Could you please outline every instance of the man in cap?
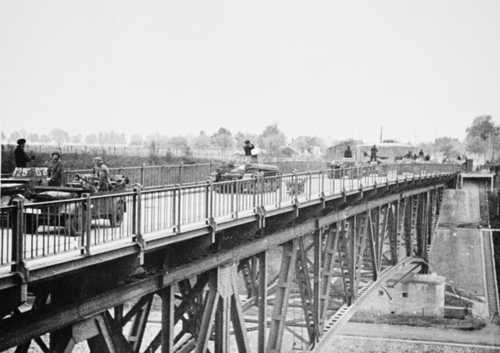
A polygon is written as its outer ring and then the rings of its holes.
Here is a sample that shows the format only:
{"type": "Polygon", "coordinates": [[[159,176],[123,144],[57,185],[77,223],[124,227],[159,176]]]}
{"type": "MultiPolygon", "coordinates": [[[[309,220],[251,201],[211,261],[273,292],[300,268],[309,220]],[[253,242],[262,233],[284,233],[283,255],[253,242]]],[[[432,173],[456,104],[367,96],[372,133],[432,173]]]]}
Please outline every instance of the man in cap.
{"type": "Polygon", "coordinates": [[[34,159],[34,155],[30,157],[24,150],[26,142],[25,138],[21,138],[17,140],[17,146],[14,152],[15,162],[16,167],[21,168],[25,168],[27,167],[27,163],[34,159]]]}
{"type": "Polygon", "coordinates": [[[94,160],[94,176],[97,177],[98,181],[98,190],[101,191],[108,191],[110,187],[109,173],[109,169],[104,163],[102,158],[100,157],[96,157],[92,160],[94,160]]]}
{"type": "Polygon", "coordinates": [[[252,155],[252,151],[254,148],[255,147],[249,140],[245,140],[244,143],[243,147],[245,155],[246,156],[250,156],[252,155]]]}
{"type": "Polygon", "coordinates": [[[60,152],[56,151],[51,154],[51,160],[49,161],[48,174],[48,185],[51,186],[60,186],[62,185],[63,173],[63,166],[62,164],[60,152]]]}

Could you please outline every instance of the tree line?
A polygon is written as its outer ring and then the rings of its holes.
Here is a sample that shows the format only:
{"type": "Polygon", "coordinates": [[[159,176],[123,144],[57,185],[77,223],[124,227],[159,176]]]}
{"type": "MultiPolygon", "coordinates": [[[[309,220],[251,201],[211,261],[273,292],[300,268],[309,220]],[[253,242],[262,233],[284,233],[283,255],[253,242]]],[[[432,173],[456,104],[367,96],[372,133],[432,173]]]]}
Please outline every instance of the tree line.
{"type": "MultiPolygon", "coordinates": [[[[105,132],[73,135],[62,129],[58,128],[52,129],[48,134],[39,134],[22,130],[14,131],[7,136],[2,132],[2,143],[8,142],[13,143],[19,138],[24,137],[32,144],[48,144],[121,145],[147,148],[152,155],[161,150],[174,150],[189,156],[193,149],[198,150],[216,150],[224,152],[240,151],[245,140],[249,140],[253,143],[265,154],[277,157],[292,157],[297,154],[323,154],[328,147],[340,143],[350,143],[354,144],[363,142],[350,139],[344,140],[330,141],[314,136],[301,136],[289,138],[279,128],[276,123],[265,127],[260,134],[255,134],[241,131],[234,133],[227,128],[221,127],[211,134],[201,130],[197,135],[185,136],[170,136],[159,133],[145,135],[137,133],[127,136],[123,133],[111,131],[105,132]]],[[[470,154],[482,157],[486,160],[494,160],[500,157],[495,152],[500,146],[500,126],[495,123],[491,115],[481,115],[473,119],[471,124],[466,130],[466,136],[464,140],[447,136],[440,137],[431,142],[419,144],[415,147],[431,154],[439,154],[447,158],[455,158],[459,155],[470,154]]]]}

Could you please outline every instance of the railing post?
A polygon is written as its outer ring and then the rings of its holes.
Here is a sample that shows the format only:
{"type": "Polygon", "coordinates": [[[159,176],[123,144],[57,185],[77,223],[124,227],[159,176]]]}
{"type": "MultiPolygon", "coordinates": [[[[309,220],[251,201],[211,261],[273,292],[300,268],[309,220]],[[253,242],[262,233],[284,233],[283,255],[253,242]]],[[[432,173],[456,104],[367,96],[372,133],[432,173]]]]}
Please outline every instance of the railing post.
{"type": "Polygon", "coordinates": [[[181,230],[181,209],[182,205],[181,200],[182,191],[182,187],[181,185],[177,185],[178,194],[177,201],[177,215],[176,228],[176,232],[180,232],[181,230]]]}
{"type": "Polygon", "coordinates": [[[137,184],[134,190],[135,203],[136,215],[136,225],[135,232],[133,237],[133,241],[138,245],[139,249],[139,264],[141,267],[144,263],[144,258],[145,242],[143,237],[142,220],[142,186],[137,184]]]}
{"type": "Polygon", "coordinates": [[[82,228],[83,226],[83,237],[82,242],[83,240],[83,246],[84,254],[88,256],[91,254],[90,247],[91,249],[91,222],[92,218],[91,213],[91,201],[89,192],[81,195],[84,199],[84,208],[83,206],[84,212],[83,223],[82,228]]]}
{"type": "Polygon", "coordinates": [[[145,165],[146,164],[142,163],[140,171],[140,184],[144,186],[145,184],[145,165]]]}
{"type": "Polygon", "coordinates": [[[205,219],[208,224],[210,217],[210,213],[209,209],[210,205],[210,197],[211,181],[206,181],[205,192],[205,219]]]}
{"type": "Polygon", "coordinates": [[[312,194],[312,174],[309,170],[308,174],[309,178],[309,185],[308,196],[308,200],[311,200],[312,194]]]}
{"type": "Polygon", "coordinates": [[[24,259],[23,255],[24,243],[24,199],[19,199],[14,201],[15,208],[13,209],[14,214],[12,218],[14,221],[12,227],[12,249],[11,258],[12,262],[11,271],[14,272],[19,272],[20,268],[24,268],[24,259]]]}
{"type": "Polygon", "coordinates": [[[184,175],[183,171],[184,167],[183,165],[183,161],[181,161],[179,166],[178,177],[178,184],[182,184],[183,182],[183,173],[184,175]]]}

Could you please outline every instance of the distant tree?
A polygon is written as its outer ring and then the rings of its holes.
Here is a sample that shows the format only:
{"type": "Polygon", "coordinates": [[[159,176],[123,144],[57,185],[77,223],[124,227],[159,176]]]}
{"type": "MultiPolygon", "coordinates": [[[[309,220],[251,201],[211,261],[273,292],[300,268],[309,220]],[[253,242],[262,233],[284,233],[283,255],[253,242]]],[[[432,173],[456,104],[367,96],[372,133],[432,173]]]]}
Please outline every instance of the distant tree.
{"type": "Polygon", "coordinates": [[[93,145],[98,143],[98,136],[95,134],[88,134],[90,135],[86,135],[84,139],[85,144],[92,145],[93,145]]]}
{"type": "Polygon", "coordinates": [[[204,150],[210,147],[211,143],[211,139],[210,138],[204,131],[200,131],[199,135],[194,138],[192,143],[193,147],[200,150],[204,150]]]}
{"type": "Polygon", "coordinates": [[[466,147],[468,152],[479,154],[483,154],[487,159],[489,152],[493,154],[495,148],[500,145],[499,137],[499,128],[493,123],[491,115],[481,115],[474,119],[471,126],[466,129],[466,147]]]}
{"type": "Polygon", "coordinates": [[[144,140],[142,135],[138,133],[135,133],[130,136],[130,145],[139,145],[137,146],[143,145],[144,141],[144,140]]]}
{"type": "Polygon", "coordinates": [[[59,128],[55,128],[50,131],[49,135],[53,141],[59,144],[65,143],[69,141],[69,134],[64,130],[59,128]]]}
{"type": "Polygon", "coordinates": [[[298,136],[292,140],[291,144],[298,152],[303,153],[313,153],[314,148],[317,147],[323,149],[325,145],[324,141],[321,138],[313,136],[298,136]]]}
{"type": "Polygon", "coordinates": [[[279,156],[281,148],[285,147],[286,141],[286,137],[284,133],[278,128],[277,124],[270,125],[265,127],[264,131],[259,135],[258,139],[259,144],[269,155],[274,156],[279,156]]]}
{"type": "Polygon", "coordinates": [[[44,143],[50,143],[51,141],[51,139],[49,135],[45,134],[41,134],[39,138],[39,142],[44,143]]]}
{"type": "Polygon", "coordinates": [[[80,144],[82,142],[83,138],[82,134],[78,134],[70,136],[70,142],[73,143],[80,144]]]}
{"type": "Polygon", "coordinates": [[[185,137],[181,136],[177,136],[170,138],[168,142],[168,147],[175,151],[179,154],[179,153],[184,155],[189,148],[187,139],[185,137]]]}
{"type": "Polygon", "coordinates": [[[218,131],[214,134],[211,137],[212,144],[221,150],[221,152],[225,152],[230,149],[234,146],[234,140],[230,131],[222,127],[220,127],[218,131]]]}
{"type": "Polygon", "coordinates": [[[242,147],[245,141],[248,140],[252,142],[257,148],[262,147],[258,145],[258,136],[259,135],[246,132],[237,132],[234,136],[235,143],[237,148],[241,150],[242,147]]]}
{"type": "Polygon", "coordinates": [[[8,140],[13,143],[14,143],[18,140],[17,139],[21,138],[21,133],[18,131],[14,131],[10,133],[9,138],[8,140]]]}
{"type": "Polygon", "coordinates": [[[457,138],[447,137],[440,137],[435,139],[433,144],[436,151],[442,153],[444,157],[451,158],[456,158],[457,155],[461,154],[462,150],[462,144],[457,138]]]}
{"type": "Polygon", "coordinates": [[[35,142],[33,143],[40,142],[40,138],[38,134],[36,133],[29,133],[27,136],[28,141],[31,142],[35,142]]]}

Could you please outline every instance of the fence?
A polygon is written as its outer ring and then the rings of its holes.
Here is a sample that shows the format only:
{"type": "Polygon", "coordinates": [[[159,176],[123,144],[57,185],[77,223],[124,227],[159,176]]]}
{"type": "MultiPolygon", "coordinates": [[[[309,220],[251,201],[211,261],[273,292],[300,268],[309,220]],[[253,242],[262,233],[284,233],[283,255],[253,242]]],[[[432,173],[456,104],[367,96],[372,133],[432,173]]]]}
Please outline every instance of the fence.
{"type": "Polygon", "coordinates": [[[182,231],[187,227],[204,226],[214,221],[237,219],[244,215],[251,215],[263,209],[267,210],[276,209],[364,188],[400,181],[457,173],[459,167],[455,165],[414,164],[410,165],[397,164],[391,165],[358,167],[283,174],[277,176],[218,182],[201,182],[175,186],[143,188],[139,186],[130,191],[95,195],[86,195],[71,199],[32,203],[17,201],[13,205],[0,208],[0,266],[11,265],[14,270],[21,261],[68,253],[91,255],[93,246],[116,241],[131,241],[139,237],[168,236],[182,231]]]}

